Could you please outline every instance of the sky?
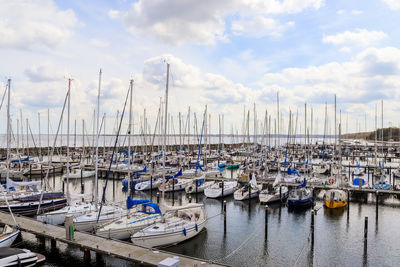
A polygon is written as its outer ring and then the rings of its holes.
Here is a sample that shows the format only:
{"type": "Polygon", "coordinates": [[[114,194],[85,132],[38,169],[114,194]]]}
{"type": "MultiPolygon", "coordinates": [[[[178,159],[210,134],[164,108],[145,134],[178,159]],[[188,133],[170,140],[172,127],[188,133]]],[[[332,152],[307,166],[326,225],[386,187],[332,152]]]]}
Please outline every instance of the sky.
{"type": "MultiPolygon", "coordinates": [[[[134,132],[140,133],[145,109],[149,129],[153,132],[160,102],[165,97],[166,63],[170,63],[170,77],[168,107],[174,126],[170,128],[178,133],[179,111],[182,115],[182,126],[186,122],[189,106],[191,111],[191,123],[195,111],[199,126],[206,105],[211,118],[211,132],[219,133],[218,117],[224,115],[224,133],[242,133],[244,117],[250,111],[250,131],[253,132],[255,116],[257,121],[257,131],[261,134],[267,111],[273,127],[277,114],[276,100],[279,91],[282,132],[287,131],[290,111],[298,117],[298,132],[304,132],[304,107],[307,103],[307,127],[311,133],[323,133],[326,103],[329,132],[334,132],[334,96],[337,96],[337,125],[341,117],[342,132],[373,130],[375,126],[375,110],[377,106],[378,124],[380,128],[383,99],[384,126],[399,126],[400,96],[400,28],[396,27],[400,13],[400,0],[345,1],[341,0],[145,0],[130,1],[126,0],[73,1],[49,0],[0,0],[0,95],[4,92],[7,79],[11,78],[11,113],[13,132],[17,131],[17,121],[28,119],[33,132],[38,132],[40,112],[41,132],[47,132],[47,113],[49,108],[52,133],[57,126],[68,85],[67,79],[72,77],[71,106],[71,132],[77,119],[77,132],[82,132],[82,119],[86,124],[86,131],[91,133],[96,102],[100,67],[102,71],[100,114],[106,114],[106,132],[111,133],[115,127],[116,115],[122,111],[131,78],[134,80],[133,110],[134,132]],[[313,116],[313,129],[311,125],[311,108],[313,116]]],[[[5,132],[6,105],[1,110],[1,132],[5,132]]],[[[127,127],[127,114],[122,126],[127,127]]],[[[66,129],[65,119],[62,126],[66,129]]]]}

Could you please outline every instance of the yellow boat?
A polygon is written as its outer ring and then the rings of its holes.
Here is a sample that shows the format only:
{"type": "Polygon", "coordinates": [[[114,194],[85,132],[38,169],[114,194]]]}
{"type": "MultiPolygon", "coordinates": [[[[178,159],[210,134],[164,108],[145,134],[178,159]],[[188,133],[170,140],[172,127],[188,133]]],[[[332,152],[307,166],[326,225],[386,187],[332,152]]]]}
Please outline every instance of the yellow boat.
{"type": "Polygon", "coordinates": [[[337,189],[331,189],[327,191],[324,196],[324,205],[328,208],[332,209],[345,207],[348,203],[347,202],[347,195],[345,191],[337,189]]]}

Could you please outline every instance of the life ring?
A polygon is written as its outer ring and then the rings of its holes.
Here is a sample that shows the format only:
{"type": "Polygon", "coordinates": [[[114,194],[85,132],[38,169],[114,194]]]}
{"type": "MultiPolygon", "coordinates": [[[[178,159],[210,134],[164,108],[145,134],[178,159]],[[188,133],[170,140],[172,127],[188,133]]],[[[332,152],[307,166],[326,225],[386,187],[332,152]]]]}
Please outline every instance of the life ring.
{"type": "Polygon", "coordinates": [[[329,184],[334,184],[335,183],[335,179],[333,178],[329,178],[328,181],[329,184]]]}

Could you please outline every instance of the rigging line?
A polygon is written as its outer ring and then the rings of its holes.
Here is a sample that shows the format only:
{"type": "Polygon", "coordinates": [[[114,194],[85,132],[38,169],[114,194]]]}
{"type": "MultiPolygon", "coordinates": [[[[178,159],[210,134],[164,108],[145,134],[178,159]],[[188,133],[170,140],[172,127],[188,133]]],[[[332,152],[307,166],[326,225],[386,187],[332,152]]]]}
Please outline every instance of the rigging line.
{"type": "Polygon", "coordinates": [[[103,204],[105,201],[105,196],[107,185],[108,185],[109,175],[111,171],[111,168],[113,161],[115,153],[116,147],[118,143],[119,136],[122,124],[123,118],[125,111],[126,106],[130,90],[128,90],[125,101],[123,110],[121,116],[119,125],[116,137],[110,162],[106,175],[106,180],[105,184],[103,188],[103,192],[102,199],[99,211],[97,218],[97,223],[98,223],[103,205],[103,204]]]}

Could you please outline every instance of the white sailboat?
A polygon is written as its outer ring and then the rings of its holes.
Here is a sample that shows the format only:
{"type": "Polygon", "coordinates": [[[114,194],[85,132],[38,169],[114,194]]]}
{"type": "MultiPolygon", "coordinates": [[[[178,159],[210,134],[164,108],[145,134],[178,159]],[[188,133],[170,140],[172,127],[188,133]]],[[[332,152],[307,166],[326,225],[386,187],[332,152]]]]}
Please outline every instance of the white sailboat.
{"type": "Polygon", "coordinates": [[[147,227],[136,233],[131,236],[131,240],[134,244],[150,248],[170,245],[179,243],[189,239],[195,236],[204,228],[207,221],[204,210],[204,204],[188,204],[188,205],[176,207],[168,207],[163,214],[162,221],[147,227]]]}
{"type": "Polygon", "coordinates": [[[252,178],[249,183],[243,186],[234,192],[234,199],[240,201],[249,199],[253,198],[258,197],[260,190],[261,192],[262,186],[263,185],[258,185],[257,183],[255,174],[252,174],[252,178]]]}
{"type": "Polygon", "coordinates": [[[204,193],[206,197],[211,198],[218,198],[224,196],[228,196],[233,194],[237,186],[237,182],[235,181],[231,181],[233,182],[217,182],[213,184],[213,185],[209,187],[204,189],[204,193]]]}
{"type": "Polygon", "coordinates": [[[200,176],[202,177],[194,178],[190,184],[186,186],[185,191],[187,194],[198,193],[203,193],[205,189],[210,187],[215,183],[212,181],[207,181],[205,180],[205,176],[200,176]]]}
{"type": "Polygon", "coordinates": [[[130,203],[128,207],[128,212],[126,216],[124,216],[101,227],[96,230],[96,234],[103,237],[124,240],[129,239],[131,235],[151,224],[160,221],[161,217],[161,212],[157,204],[153,203],[149,200],[133,200],[128,197],[127,203],[130,203]],[[141,209],[137,208],[133,209],[131,208],[135,205],[140,205],[141,209]]]}

